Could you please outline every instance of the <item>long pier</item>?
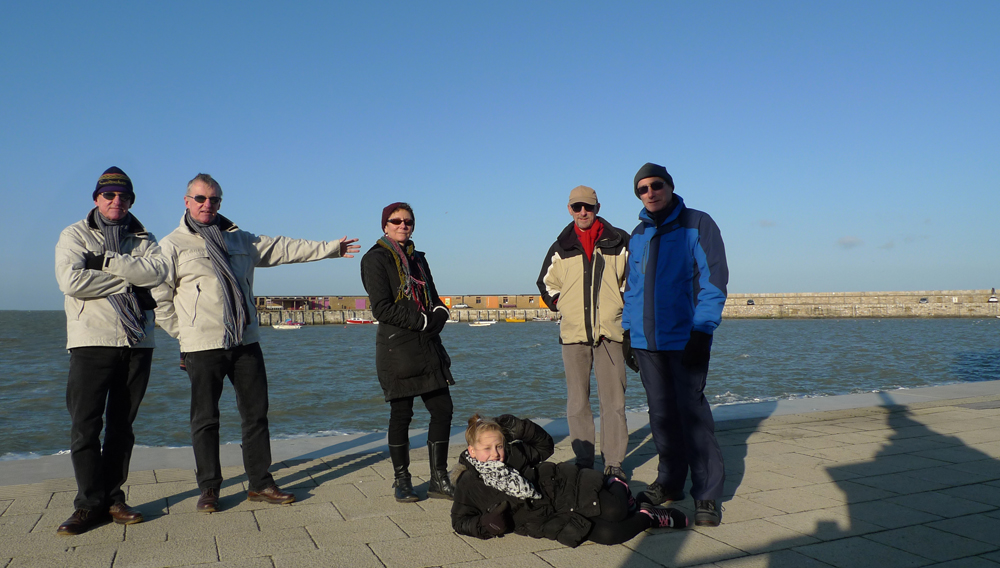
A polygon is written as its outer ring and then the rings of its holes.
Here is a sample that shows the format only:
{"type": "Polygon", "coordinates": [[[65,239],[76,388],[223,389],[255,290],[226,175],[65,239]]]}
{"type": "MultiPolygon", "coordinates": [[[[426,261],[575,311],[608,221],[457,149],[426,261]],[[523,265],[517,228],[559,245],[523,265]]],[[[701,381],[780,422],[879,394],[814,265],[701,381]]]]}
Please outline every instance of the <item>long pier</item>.
{"type": "MultiPolygon", "coordinates": [[[[735,293],[728,296],[723,312],[723,319],[807,319],[830,318],[981,318],[1000,317],[1000,305],[994,290],[937,290],[932,291],[874,292],[786,293],[735,293]]],[[[309,325],[329,325],[346,324],[348,319],[374,319],[370,310],[307,310],[263,309],[258,311],[259,325],[268,326],[288,320],[309,325]]],[[[499,309],[454,308],[450,310],[452,320],[463,322],[521,320],[559,320],[562,314],[544,309],[503,308],[499,309]]]]}
{"type": "MultiPolygon", "coordinates": [[[[370,310],[259,310],[258,315],[260,325],[267,326],[288,321],[312,325],[333,325],[346,324],[348,319],[370,320],[374,319],[370,310]]],[[[509,319],[529,322],[537,319],[544,320],[556,320],[560,317],[558,313],[551,312],[547,309],[454,309],[450,311],[452,320],[464,322],[487,321],[494,321],[503,322],[509,319]]]]}

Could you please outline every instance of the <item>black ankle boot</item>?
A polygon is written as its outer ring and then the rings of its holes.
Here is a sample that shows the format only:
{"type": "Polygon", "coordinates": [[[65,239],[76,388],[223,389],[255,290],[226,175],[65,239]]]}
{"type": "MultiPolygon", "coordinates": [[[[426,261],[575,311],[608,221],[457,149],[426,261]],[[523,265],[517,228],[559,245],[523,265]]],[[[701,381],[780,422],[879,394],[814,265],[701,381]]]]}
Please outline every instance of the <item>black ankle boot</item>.
{"type": "Polygon", "coordinates": [[[401,445],[389,445],[389,451],[394,473],[394,495],[397,502],[417,502],[419,498],[413,489],[410,475],[408,471],[409,461],[409,444],[401,445]]]}
{"type": "Polygon", "coordinates": [[[454,495],[454,488],[450,480],[447,469],[447,461],[449,446],[449,442],[447,440],[435,442],[428,441],[428,447],[430,467],[430,480],[428,490],[428,497],[437,498],[453,499],[454,495]]]}

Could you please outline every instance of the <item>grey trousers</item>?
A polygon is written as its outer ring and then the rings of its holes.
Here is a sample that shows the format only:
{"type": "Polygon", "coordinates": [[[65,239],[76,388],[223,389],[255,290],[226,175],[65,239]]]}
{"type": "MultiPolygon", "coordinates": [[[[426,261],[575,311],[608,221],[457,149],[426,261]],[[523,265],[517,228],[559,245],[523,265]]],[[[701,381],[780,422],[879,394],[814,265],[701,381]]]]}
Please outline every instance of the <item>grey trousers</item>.
{"type": "Polygon", "coordinates": [[[562,352],[567,383],[567,415],[570,435],[577,463],[584,467],[593,467],[595,452],[595,426],[590,401],[590,377],[592,368],[597,380],[600,418],[600,447],[605,466],[620,466],[625,456],[628,438],[625,409],[626,372],[621,343],[602,339],[599,345],[575,344],[562,345],[562,352]]]}

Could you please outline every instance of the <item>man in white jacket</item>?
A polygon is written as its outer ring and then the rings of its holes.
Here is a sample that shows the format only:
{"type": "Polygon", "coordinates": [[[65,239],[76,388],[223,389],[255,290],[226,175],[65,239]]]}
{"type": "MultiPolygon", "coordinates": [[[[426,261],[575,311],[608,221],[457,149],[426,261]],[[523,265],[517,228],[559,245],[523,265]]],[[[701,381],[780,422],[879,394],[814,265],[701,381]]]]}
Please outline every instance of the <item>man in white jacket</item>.
{"type": "Polygon", "coordinates": [[[167,264],[154,238],[129,211],[135,200],[132,182],[122,170],[113,166],[102,174],[92,195],[95,206],[85,219],[67,227],[61,234],[55,250],[55,268],[58,285],[64,294],[70,367],[67,385],[67,405],[71,418],[71,458],[78,487],[73,515],[56,530],[61,535],[77,535],[111,519],[122,525],[142,522],[142,514],[126,505],[122,487],[128,476],[130,458],[135,439],[132,427],[149,380],[153,349],[154,303],[148,289],[162,283],[167,274],[167,264]],[[103,447],[101,441],[102,419],[106,424],[103,447]]]}
{"type": "Polygon", "coordinates": [[[201,494],[197,504],[197,511],[212,512],[218,510],[219,493],[223,479],[219,454],[219,402],[226,376],[233,385],[241,418],[243,463],[248,479],[248,500],[278,504],[292,503],[296,496],[279,489],[268,469],[271,464],[266,370],[259,342],[258,323],[253,298],[254,268],[335,258],[350,258],[361,249],[354,239],[316,241],[260,236],[241,230],[230,220],[218,214],[223,195],[220,185],[208,174],[199,174],[188,185],[184,199],[186,210],[178,228],[162,240],[161,247],[168,260],[169,277],[154,292],[157,302],[158,324],[179,342],[191,384],[191,435],[196,464],[196,477],[201,494]]]}

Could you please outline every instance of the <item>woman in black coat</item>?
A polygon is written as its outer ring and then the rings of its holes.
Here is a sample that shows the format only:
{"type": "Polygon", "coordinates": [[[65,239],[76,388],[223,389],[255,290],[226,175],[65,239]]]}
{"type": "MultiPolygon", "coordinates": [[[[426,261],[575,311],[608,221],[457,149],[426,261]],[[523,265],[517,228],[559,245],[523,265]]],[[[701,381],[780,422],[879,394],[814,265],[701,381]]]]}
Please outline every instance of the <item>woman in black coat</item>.
{"type": "Polygon", "coordinates": [[[455,384],[450,371],[450,361],[439,335],[449,317],[449,311],[440,300],[423,253],[415,250],[411,237],[416,220],[409,204],[396,202],[384,208],[381,221],[385,235],[363,256],[361,263],[362,280],[370,300],[373,315],[379,322],[376,338],[376,365],[379,382],[390,405],[390,416],[387,437],[394,474],[395,499],[401,502],[417,502],[409,471],[409,447],[408,430],[413,414],[413,398],[420,396],[429,412],[428,446],[430,466],[429,497],[453,498],[454,490],[447,473],[447,456],[453,407],[448,386],[455,384]]]}
{"type": "Polygon", "coordinates": [[[556,540],[573,548],[588,539],[601,544],[617,544],[627,541],[648,528],[685,528],[688,524],[687,516],[679,510],[644,504],[638,509],[625,481],[615,476],[606,477],[596,470],[578,467],[575,463],[553,463],[545,461],[554,451],[553,439],[544,429],[531,421],[508,415],[486,420],[477,414],[470,418],[466,434],[468,449],[459,458],[459,464],[452,473],[455,492],[452,514],[453,529],[458,533],[484,539],[500,536],[510,531],[527,536],[556,540]]]}

